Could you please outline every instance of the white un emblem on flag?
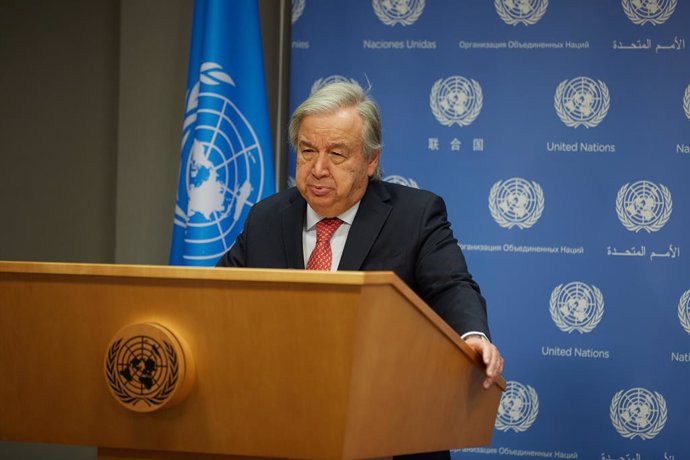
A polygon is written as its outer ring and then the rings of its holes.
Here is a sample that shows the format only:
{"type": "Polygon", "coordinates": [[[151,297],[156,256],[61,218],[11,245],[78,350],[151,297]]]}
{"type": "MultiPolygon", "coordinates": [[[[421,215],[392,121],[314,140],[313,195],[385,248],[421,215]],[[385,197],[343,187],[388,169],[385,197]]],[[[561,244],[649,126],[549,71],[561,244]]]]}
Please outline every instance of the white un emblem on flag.
{"type": "Polygon", "coordinates": [[[235,83],[219,64],[207,62],[201,65],[200,77],[189,93],[187,98],[182,145],[182,152],[187,161],[181,165],[180,175],[184,178],[186,187],[178,192],[174,225],[185,228],[185,241],[190,249],[184,255],[184,259],[200,261],[217,259],[229,248],[237,232],[235,228],[245,207],[250,207],[261,197],[264,186],[264,170],[262,148],[253,128],[231,99],[224,94],[223,88],[235,83]]]}

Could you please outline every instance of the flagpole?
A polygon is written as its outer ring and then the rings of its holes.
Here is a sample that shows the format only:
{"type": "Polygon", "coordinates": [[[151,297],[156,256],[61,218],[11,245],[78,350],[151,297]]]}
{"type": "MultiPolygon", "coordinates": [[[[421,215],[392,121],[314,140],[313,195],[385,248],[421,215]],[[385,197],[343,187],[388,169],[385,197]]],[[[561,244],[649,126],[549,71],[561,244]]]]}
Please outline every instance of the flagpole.
{"type": "Polygon", "coordinates": [[[290,64],[291,34],[291,15],[290,0],[280,0],[280,27],[278,53],[278,93],[276,99],[276,116],[274,141],[276,184],[276,191],[281,191],[287,187],[287,157],[288,153],[287,128],[289,112],[289,86],[290,64]]]}

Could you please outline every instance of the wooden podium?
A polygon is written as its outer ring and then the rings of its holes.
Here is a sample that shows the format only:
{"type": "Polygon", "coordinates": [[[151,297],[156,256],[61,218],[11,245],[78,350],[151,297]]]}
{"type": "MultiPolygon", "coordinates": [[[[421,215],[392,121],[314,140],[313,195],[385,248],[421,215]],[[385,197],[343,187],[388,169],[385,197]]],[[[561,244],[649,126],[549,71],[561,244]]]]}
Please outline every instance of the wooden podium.
{"type": "Polygon", "coordinates": [[[490,444],[504,379],[488,390],[482,389],[483,369],[478,356],[410,289],[391,272],[311,272],[303,271],[8,262],[0,262],[0,440],[89,445],[99,446],[100,459],[130,458],[207,459],[262,457],[318,459],[369,458],[490,444]],[[113,395],[106,378],[109,352],[114,335],[126,325],[160,324],[185,341],[193,359],[188,368],[196,379],[186,399],[171,407],[140,413],[125,408],[113,395]]]}

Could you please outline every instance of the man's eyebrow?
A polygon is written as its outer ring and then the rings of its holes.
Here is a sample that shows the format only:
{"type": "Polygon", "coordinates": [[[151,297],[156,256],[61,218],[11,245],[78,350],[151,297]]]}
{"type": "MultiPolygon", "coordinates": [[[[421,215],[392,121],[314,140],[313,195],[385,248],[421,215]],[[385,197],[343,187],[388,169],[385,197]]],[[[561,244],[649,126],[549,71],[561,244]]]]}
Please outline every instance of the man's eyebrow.
{"type": "MultiPolygon", "coordinates": [[[[338,148],[343,148],[347,147],[348,144],[345,142],[335,142],[327,145],[327,149],[338,148]]],[[[315,145],[310,142],[306,140],[299,140],[298,142],[298,146],[303,146],[315,148],[315,145]]]]}
{"type": "Polygon", "coordinates": [[[298,145],[304,145],[308,146],[313,147],[313,143],[312,145],[309,141],[303,139],[299,139],[298,141],[298,145]]]}
{"type": "Polygon", "coordinates": [[[336,142],[332,143],[327,145],[329,146],[326,146],[330,149],[335,148],[343,148],[347,146],[347,143],[343,142],[336,142]]]}

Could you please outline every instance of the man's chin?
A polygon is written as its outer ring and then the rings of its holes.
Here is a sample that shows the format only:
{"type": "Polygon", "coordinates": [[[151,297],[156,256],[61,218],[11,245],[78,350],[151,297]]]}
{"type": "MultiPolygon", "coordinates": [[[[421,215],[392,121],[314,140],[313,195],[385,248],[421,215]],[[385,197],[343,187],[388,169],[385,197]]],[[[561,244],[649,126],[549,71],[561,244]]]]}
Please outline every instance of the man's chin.
{"type": "Polygon", "coordinates": [[[322,196],[310,193],[305,198],[312,209],[320,215],[324,217],[335,217],[341,212],[338,208],[342,207],[333,199],[333,194],[322,196]]]}
{"type": "Polygon", "coordinates": [[[331,202],[326,202],[319,200],[309,199],[307,201],[313,210],[320,215],[324,217],[334,217],[338,215],[338,213],[334,211],[335,207],[331,202]]]}

